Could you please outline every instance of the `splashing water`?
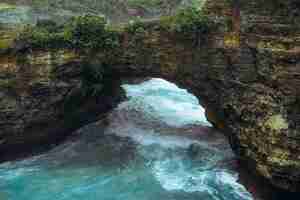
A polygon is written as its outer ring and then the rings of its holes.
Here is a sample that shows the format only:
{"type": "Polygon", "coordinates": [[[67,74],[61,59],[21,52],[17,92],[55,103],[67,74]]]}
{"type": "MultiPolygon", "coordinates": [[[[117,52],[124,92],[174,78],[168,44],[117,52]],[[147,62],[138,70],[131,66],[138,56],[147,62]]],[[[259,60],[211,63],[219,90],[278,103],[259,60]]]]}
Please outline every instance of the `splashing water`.
{"type": "Polygon", "coordinates": [[[132,98],[128,106],[132,109],[142,110],[147,116],[156,117],[163,121],[169,125],[174,126],[180,126],[193,123],[194,124],[200,124],[208,126],[212,126],[207,120],[205,116],[205,111],[203,107],[199,105],[199,102],[197,98],[183,89],[178,88],[175,84],[169,82],[162,79],[155,78],[148,81],[138,85],[126,85],[122,86],[126,89],[128,96],[132,98]]]}
{"type": "Polygon", "coordinates": [[[129,100],[120,104],[108,117],[109,125],[101,121],[87,126],[77,131],[69,141],[44,154],[20,161],[4,163],[0,165],[0,199],[7,200],[94,200],[98,199],[105,200],[210,200],[252,200],[251,196],[238,181],[238,175],[226,161],[234,158],[229,146],[222,135],[203,125],[210,125],[205,118],[203,109],[195,97],[175,85],[160,79],[152,79],[146,82],[136,85],[124,85],[128,96],[129,100]],[[196,125],[190,126],[191,123],[196,125]]]}

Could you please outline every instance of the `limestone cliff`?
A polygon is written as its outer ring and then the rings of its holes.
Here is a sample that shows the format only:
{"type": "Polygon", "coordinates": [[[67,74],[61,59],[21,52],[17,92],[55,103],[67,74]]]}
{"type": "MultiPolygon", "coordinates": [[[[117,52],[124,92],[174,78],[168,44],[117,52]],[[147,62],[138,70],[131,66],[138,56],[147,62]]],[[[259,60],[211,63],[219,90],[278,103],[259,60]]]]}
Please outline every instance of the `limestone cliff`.
{"type": "MultiPolygon", "coordinates": [[[[300,165],[299,148],[299,95],[300,81],[299,77],[300,55],[300,18],[299,14],[300,6],[299,1],[268,1],[253,0],[249,1],[241,1],[241,24],[240,45],[231,52],[227,48],[226,53],[228,58],[227,71],[231,73],[221,81],[225,85],[232,81],[231,85],[220,87],[222,95],[219,103],[226,127],[234,150],[250,169],[255,169],[257,173],[265,177],[278,187],[293,190],[299,191],[299,184],[300,176],[299,169],[300,165]]],[[[216,9],[215,14],[220,13],[216,9]]]]}
{"type": "Polygon", "coordinates": [[[86,73],[78,63],[83,64],[76,52],[69,50],[61,50],[57,51],[40,51],[12,56],[8,55],[1,57],[0,62],[0,148],[1,156],[0,160],[8,159],[12,156],[24,155],[39,150],[46,149],[47,145],[54,145],[59,142],[73,131],[87,123],[95,120],[118,104],[123,97],[123,93],[120,87],[119,79],[105,78],[101,81],[101,92],[93,94],[89,87],[98,87],[98,81],[94,85],[88,86],[83,78],[86,73]]]}
{"type": "MultiPolygon", "coordinates": [[[[201,99],[208,110],[207,114],[210,120],[227,134],[233,149],[247,167],[268,180],[277,187],[294,191],[300,191],[300,146],[299,123],[300,110],[299,106],[300,66],[300,31],[299,2],[295,0],[286,1],[280,0],[272,1],[254,0],[244,1],[240,3],[241,22],[240,32],[233,32],[232,11],[231,1],[224,0],[214,1],[207,1],[203,9],[208,18],[197,13],[185,12],[173,17],[164,17],[158,20],[139,22],[127,25],[108,27],[99,30],[92,28],[85,32],[68,27],[59,34],[43,30],[25,37],[21,41],[9,43],[8,48],[6,42],[0,61],[1,77],[0,126],[1,150],[9,151],[7,144],[19,145],[21,140],[25,145],[28,138],[39,138],[40,134],[52,137],[52,133],[57,133],[55,127],[62,128],[61,124],[65,124],[61,104],[73,89],[80,88],[82,81],[79,68],[86,66],[109,66],[109,80],[117,80],[133,76],[162,77],[176,83],[189,90],[201,99]],[[88,34],[93,37],[82,36],[88,34]]],[[[90,113],[88,107],[80,106],[84,113],[90,113]]],[[[95,100],[91,95],[83,104],[95,100]]],[[[11,41],[9,37],[5,41],[11,41]]]]}

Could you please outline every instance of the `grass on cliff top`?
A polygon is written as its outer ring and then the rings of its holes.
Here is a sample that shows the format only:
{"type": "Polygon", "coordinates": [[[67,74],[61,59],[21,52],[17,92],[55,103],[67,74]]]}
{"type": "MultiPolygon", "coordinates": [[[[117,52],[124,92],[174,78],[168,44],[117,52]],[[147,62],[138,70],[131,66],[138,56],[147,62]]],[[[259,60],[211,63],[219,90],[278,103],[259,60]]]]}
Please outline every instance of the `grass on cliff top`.
{"type": "MultiPolygon", "coordinates": [[[[128,23],[125,28],[119,29],[110,25],[107,22],[104,17],[93,15],[85,15],[72,18],[69,22],[62,26],[58,26],[54,22],[46,21],[40,22],[35,26],[27,26],[19,36],[17,40],[25,44],[32,49],[65,48],[90,49],[113,49],[119,47],[122,34],[125,31],[130,34],[134,34],[142,29],[148,29],[143,21],[137,21],[132,23],[128,23]]],[[[213,23],[210,19],[201,13],[201,11],[193,8],[190,8],[179,11],[176,15],[169,17],[162,17],[157,24],[161,30],[176,32],[184,36],[198,36],[207,33],[213,23]]]]}
{"type": "Polygon", "coordinates": [[[16,6],[14,5],[9,4],[5,3],[0,3],[0,12],[12,10],[15,10],[16,8],[16,6]]]}

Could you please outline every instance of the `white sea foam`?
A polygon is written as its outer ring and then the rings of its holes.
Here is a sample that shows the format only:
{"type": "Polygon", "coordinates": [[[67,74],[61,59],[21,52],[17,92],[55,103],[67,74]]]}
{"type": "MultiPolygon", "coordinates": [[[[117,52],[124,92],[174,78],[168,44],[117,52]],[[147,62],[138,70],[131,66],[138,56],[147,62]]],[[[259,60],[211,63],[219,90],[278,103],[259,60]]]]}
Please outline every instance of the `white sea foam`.
{"type": "Polygon", "coordinates": [[[143,110],[146,114],[151,115],[158,118],[168,124],[172,126],[182,126],[188,124],[193,124],[197,123],[208,126],[212,126],[211,125],[206,118],[205,113],[205,109],[200,105],[198,100],[195,96],[191,94],[186,90],[180,88],[174,84],[162,79],[154,78],[150,80],[137,85],[123,85],[127,93],[127,96],[131,98],[129,101],[129,106],[133,108],[142,104],[143,110]]]}

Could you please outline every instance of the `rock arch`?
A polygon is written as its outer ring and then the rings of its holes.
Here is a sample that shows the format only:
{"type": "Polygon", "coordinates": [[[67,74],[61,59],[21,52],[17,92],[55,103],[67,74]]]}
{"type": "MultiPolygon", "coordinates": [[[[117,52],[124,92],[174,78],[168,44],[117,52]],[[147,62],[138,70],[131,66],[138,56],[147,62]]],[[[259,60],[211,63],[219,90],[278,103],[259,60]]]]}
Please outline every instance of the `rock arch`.
{"type": "MultiPolygon", "coordinates": [[[[61,48],[55,50],[39,49],[21,56],[27,60],[20,65],[19,56],[3,54],[0,58],[1,83],[0,100],[0,149],[8,151],[23,144],[35,144],[40,143],[42,139],[49,139],[54,132],[66,131],[65,127],[67,122],[63,120],[65,114],[59,111],[65,98],[76,93],[80,84],[78,68],[87,62],[92,65],[109,64],[113,73],[109,74],[112,85],[118,85],[120,79],[124,77],[144,77],[154,76],[164,78],[188,89],[194,94],[204,100],[204,104],[209,111],[208,115],[210,120],[227,134],[233,149],[242,161],[253,171],[267,179],[275,186],[293,191],[299,191],[300,185],[300,164],[299,115],[300,62],[299,39],[300,27],[291,10],[299,9],[296,5],[296,0],[283,2],[278,1],[281,6],[278,12],[268,8],[272,1],[254,0],[241,3],[241,32],[238,37],[229,30],[227,24],[231,11],[230,3],[223,1],[207,1],[205,6],[206,12],[211,18],[221,20],[217,28],[204,35],[204,40],[195,43],[195,38],[183,37],[179,34],[161,28],[162,20],[158,20],[143,22],[143,31],[132,35],[123,33],[121,44],[115,51],[105,52],[93,52],[87,56],[80,51],[61,48]],[[45,138],[40,136],[41,129],[46,132],[45,138]],[[56,130],[52,124],[58,125],[56,130]],[[54,69],[55,75],[54,79],[52,73],[54,69]]],[[[93,110],[100,102],[88,98],[82,102],[80,114],[98,110],[93,110]]],[[[107,93],[103,96],[114,96],[107,93]]]]}

